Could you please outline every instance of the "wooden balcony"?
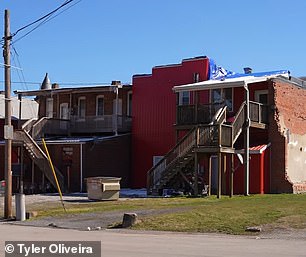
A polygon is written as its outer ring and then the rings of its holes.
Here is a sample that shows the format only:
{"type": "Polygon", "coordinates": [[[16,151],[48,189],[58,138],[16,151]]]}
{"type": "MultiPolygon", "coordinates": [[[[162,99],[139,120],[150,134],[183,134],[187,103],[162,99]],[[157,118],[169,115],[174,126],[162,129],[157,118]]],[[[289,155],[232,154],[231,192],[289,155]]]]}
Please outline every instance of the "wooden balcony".
{"type": "Polygon", "coordinates": [[[201,104],[197,105],[181,105],[177,106],[177,120],[176,125],[190,125],[203,124],[207,124],[211,122],[211,120],[215,113],[215,110],[214,105],[206,104],[201,104]]]}
{"type": "MultiPolygon", "coordinates": [[[[208,104],[200,104],[196,105],[185,105],[177,106],[176,126],[189,126],[203,124],[207,124],[211,123],[213,117],[218,109],[220,105],[208,104]]],[[[259,103],[250,101],[250,118],[253,126],[264,127],[268,122],[268,106],[259,103]]]]}
{"type": "Polygon", "coordinates": [[[114,115],[104,115],[102,116],[87,116],[82,118],[78,116],[71,116],[70,121],[70,132],[75,134],[80,133],[100,133],[115,132],[116,130],[119,132],[131,132],[131,117],[119,115],[118,116],[114,115]]]}
{"type": "Polygon", "coordinates": [[[71,116],[70,120],[56,119],[44,117],[39,120],[33,125],[29,131],[33,138],[37,139],[47,135],[58,136],[56,135],[67,136],[73,134],[92,134],[112,133],[116,132],[123,133],[131,131],[131,117],[125,116],[105,115],[100,117],[94,116],[87,116],[83,118],[76,116],[71,116]]]}

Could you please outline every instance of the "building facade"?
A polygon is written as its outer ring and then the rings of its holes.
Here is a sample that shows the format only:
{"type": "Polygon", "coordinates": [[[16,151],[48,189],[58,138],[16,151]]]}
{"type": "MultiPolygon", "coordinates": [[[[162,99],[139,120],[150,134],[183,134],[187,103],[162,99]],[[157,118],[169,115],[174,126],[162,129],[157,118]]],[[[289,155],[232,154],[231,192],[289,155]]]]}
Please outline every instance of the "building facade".
{"type": "Polygon", "coordinates": [[[109,176],[122,177],[121,183],[125,188],[130,182],[130,143],[132,96],[131,85],[122,85],[117,80],[108,85],[67,88],[60,88],[58,84],[50,84],[47,74],[40,90],[30,91],[15,91],[19,97],[34,96],[39,104],[38,119],[26,122],[15,134],[15,142],[24,145],[25,155],[32,157],[32,165],[28,165],[28,170],[25,174],[25,186],[34,192],[46,188],[47,183],[54,184],[54,179],[50,170],[48,160],[46,160],[45,151],[41,140],[44,138],[62,188],[68,192],[86,191],[86,177],[109,176]]]}
{"type": "MultiPolygon", "coordinates": [[[[199,57],[184,60],[179,64],[152,67],[152,74],[133,75],[133,82],[132,139],[132,186],[137,188],[146,186],[146,174],[149,169],[161,159],[176,143],[176,134],[174,129],[174,125],[176,121],[176,101],[184,102],[190,95],[182,93],[178,100],[172,90],[175,85],[179,85],[207,80],[209,67],[208,58],[204,57],[199,57]]],[[[203,94],[203,98],[208,97],[203,94]]]]}
{"type": "Polygon", "coordinates": [[[305,110],[304,101],[297,101],[293,99],[304,99],[306,90],[305,83],[301,80],[290,77],[289,72],[283,71],[255,74],[246,74],[189,84],[173,87],[178,96],[184,92],[194,95],[185,104],[177,103],[177,117],[175,129],[179,131],[189,131],[148,173],[148,190],[152,192],[167,188],[183,189],[188,185],[190,191],[196,194],[207,185],[209,193],[223,194],[260,193],[305,192],[306,157],[305,152],[305,110]],[[199,96],[204,92],[210,96],[208,103],[199,96]]]}

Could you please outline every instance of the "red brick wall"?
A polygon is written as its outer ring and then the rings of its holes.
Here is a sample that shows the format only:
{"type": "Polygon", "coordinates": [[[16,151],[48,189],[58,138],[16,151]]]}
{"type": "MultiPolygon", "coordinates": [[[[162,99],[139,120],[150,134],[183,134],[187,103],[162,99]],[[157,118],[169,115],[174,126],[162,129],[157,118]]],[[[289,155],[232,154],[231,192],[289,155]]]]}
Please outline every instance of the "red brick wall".
{"type": "MultiPolygon", "coordinates": [[[[70,109],[72,107],[72,115],[77,115],[78,97],[86,97],[86,116],[96,116],[96,97],[100,95],[104,97],[104,114],[109,115],[113,114],[113,101],[116,97],[115,93],[111,91],[101,92],[82,93],[78,93],[76,88],[71,96],[71,107],[70,106],[70,93],[64,92],[59,92],[53,95],[53,110],[54,118],[59,118],[60,113],[59,112],[59,107],[61,103],[68,103],[70,109]]],[[[125,115],[127,114],[127,97],[129,91],[131,91],[131,88],[124,87],[121,89],[119,89],[119,96],[118,94],[119,99],[122,99],[122,114],[125,115]]],[[[52,96],[40,96],[39,99],[39,117],[46,117],[46,99],[52,96]]]]}
{"type": "Polygon", "coordinates": [[[288,176],[288,154],[287,145],[288,141],[287,134],[289,129],[290,133],[301,135],[306,134],[306,90],[284,81],[278,80],[270,81],[269,93],[270,103],[273,103],[270,115],[269,135],[269,139],[271,143],[272,156],[271,163],[271,191],[276,193],[285,192],[293,192],[294,188],[288,176]]]}

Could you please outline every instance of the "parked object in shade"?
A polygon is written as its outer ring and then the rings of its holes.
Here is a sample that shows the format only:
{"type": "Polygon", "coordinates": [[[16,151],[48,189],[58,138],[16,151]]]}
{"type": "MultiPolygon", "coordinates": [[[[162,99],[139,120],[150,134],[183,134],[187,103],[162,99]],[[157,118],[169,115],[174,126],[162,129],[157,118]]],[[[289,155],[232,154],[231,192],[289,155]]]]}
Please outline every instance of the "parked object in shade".
{"type": "Polygon", "coordinates": [[[120,182],[121,178],[111,177],[88,177],[90,178],[86,178],[87,188],[88,198],[91,200],[118,200],[119,198],[120,186],[120,182]]]}

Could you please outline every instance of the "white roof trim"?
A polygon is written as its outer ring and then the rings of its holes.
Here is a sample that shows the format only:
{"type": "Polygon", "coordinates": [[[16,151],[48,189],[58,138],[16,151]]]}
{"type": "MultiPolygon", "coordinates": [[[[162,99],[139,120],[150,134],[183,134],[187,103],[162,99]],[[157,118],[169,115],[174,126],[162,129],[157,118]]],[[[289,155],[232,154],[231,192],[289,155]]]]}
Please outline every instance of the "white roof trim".
{"type": "Polygon", "coordinates": [[[277,74],[278,75],[264,76],[261,77],[247,76],[235,78],[231,78],[222,80],[209,80],[195,83],[177,86],[174,86],[173,89],[174,92],[193,91],[197,91],[213,89],[224,88],[242,87],[246,84],[261,82],[278,77],[283,76],[281,77],[286,77],[285,75],[281,75],[277,74]]]}

